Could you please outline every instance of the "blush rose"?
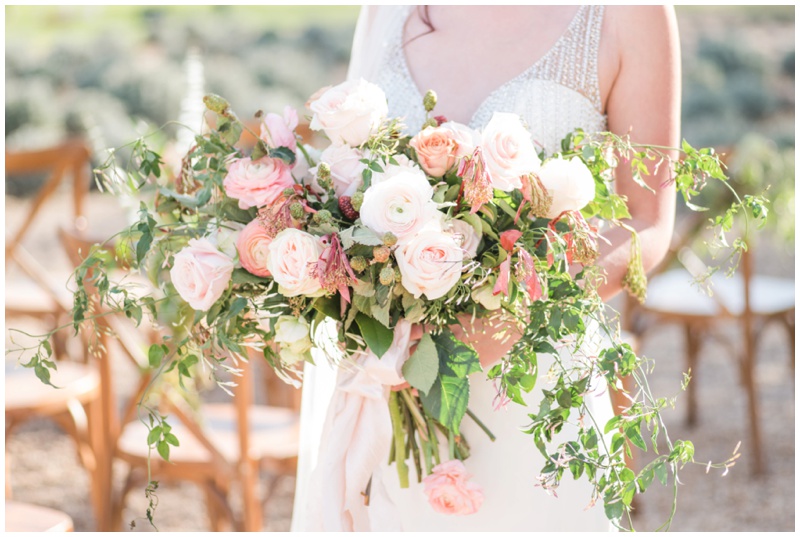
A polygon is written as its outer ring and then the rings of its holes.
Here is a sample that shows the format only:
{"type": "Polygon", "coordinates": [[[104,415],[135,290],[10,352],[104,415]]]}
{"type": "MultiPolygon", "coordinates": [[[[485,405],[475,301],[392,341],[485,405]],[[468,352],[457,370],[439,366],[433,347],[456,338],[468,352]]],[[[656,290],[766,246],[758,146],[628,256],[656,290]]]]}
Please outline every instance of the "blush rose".
{"type": "Polygon", "coordinates": [[[284,190],[294,185],[290,170],[283,160],[266,157],[255,161],[248,158],[235,159],[228,164],[228,172],[223,182],[224,191],[230,197],[238,200],[239,208],[247,210],[252,207],[262,207],[271,205],[281,196],[284,190]]]}
{"type": "Polygon", "coordinates": [[[179,295],[194,309],[200,311],[207,311],[221,296],[229,284],[234,267],[234,261],[218,249],[208,238],[190,239],[188,245],[175,255],[173,265],[170,271],[171,280],[179,295]]]}

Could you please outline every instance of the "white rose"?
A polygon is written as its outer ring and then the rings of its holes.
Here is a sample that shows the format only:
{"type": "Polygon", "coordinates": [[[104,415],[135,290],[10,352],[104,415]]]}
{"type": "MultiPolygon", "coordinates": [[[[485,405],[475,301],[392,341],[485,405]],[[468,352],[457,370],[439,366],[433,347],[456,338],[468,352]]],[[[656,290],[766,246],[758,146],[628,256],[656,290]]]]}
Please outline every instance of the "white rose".
{"type": "Polygon", "coordinates": [[[554,218],[566,211],[580,210],[593,200],[595,196],[595,181],[591,172],[578,156],[568,160],[557,158],[546,161],[541,167],[537,173],[542,184],[553,199],[547,218],[554,218]]]}
{"type": "Polygon", "coordinates": [[[372,185],[365,191],[360,213],[361,222],[380,236],[388,232],[392,233],[401,241],[414,236],[421,227],[431,220],[435,220],[441,216],[436,205],[432,200],[434,190],[425,176],[411,171],[403,171],[376,185],[372,185]]]}
{"type": "Polygon", "coordinates": [[[447,294],[460,279],[463,266],[464,252],[453,235],[442,231],[437,222],[425,227],[413,238],[397,247],[395,257],[402,276],[402,285],[417,298],[424,294],[429,300],[440,298],[447,294]]]}
{"type": "Polygon", "coordinates": [[[475,148],[480,145],[481,137],[479,132],[462,124],[453,121],[449,121],[442,124],[441,127],[452,131],[452,137],[456,143],[455,156],[459,158],[470,156],[474,153],[475,148]]]}
{"type": "Polygon", "coordinates": [[[522,187],[520,176],[537,171],[541,165],[529,132],[524,127],[518,115],[514,114],[495,112],[482,134],[481,146],[494,188],[503,191],[508,192],[522,187]]]}
{"type": "Polygon", "coordinates": [[[385,181],[403,172],[410,172],[419,175],[427,180],[425,173],[415,162],[404,155],[403,154],[394,155],[394,159],[397,164],[389,164],[382,165],[384,172],[373,172],[371,180],[371,185],[376,185],[385,181]]]}
{"type": "Polygon", "coordinates": [[[280,316],[275,325],[275,342],[281,346],[279,352],[282,362],[287,365],[292,365],[306,358],[313,345],[310,336],[310,327],[304,317],[280,316]]]}
{"type": "Polygon", "coordinates": [[[209,239],[219,250],[232,259],[238,259],[238,254],[236,244],[240,232],[244,229],[245,225],[237,222],[229,221],[222,222],[217,219],[212,219],[209,223],[209,239]]]}
{"type": "Polygon", "coordinates": [[[466,221],[458,219],[450,220],[451,230],[452,233],[463,250],[466,258],[474,258],[481,239],[481,234],[477,233],[474,227],[466,221]]]}
{"type": "Polygon", "coordinates": [[[472,298],[488,310],[496,310],[501,307],[502,293],[495,295],[493,293],[493,285],[488,283],[472,291],[472,298]]]}
{"type": "Polygon", "coordinates": [[[170,278],[179,295],[194,309],[198,311],[207,311],[221,296],[228,287],[234,267],[233,259],[219,251],[215,245],[206,238],[190,239],[187,246],[177,253],[174,257],[173,266],[170,270],[170,278]]]}
{"type": "Polygon", "coordinates": [[[323,246],[318,238],[306,232],[292,228],[287,228],[277,234],[267,248],[267,267],[273,278],[279,285],[279,290],[283,295],[288,297],[302,295],[310,296],[320,291],[321,287],[319,280],[311,275],[312,269],[317,262],[323,250],[323,246]]]}
{"type": "Polygon", "coordinates": [[[326,91],[318,98],[308,105],[313,114],[309,127],[314,130],[323,130],[334,145],[360,146],[376,132],[378,127],[388,114],[386,95],[377,85],[359,79],[345,82],[326,91]]]}
{"type": "MultiPolygon", "coordinates": [[[[366,166],[361,160],[368,157],[367,153],[348,146],[340,146],[332,145],[325,149],[321,154],[318,162],[325,162],[330,168],[332,185],[337,197],[350,196],[361,186],[363,180],[362,173],[366,166]]],[[[321,193],[323,190],[316,181],[317,165],[309,171],[313,176],[312,183],[314,190],[321,193]]]]}

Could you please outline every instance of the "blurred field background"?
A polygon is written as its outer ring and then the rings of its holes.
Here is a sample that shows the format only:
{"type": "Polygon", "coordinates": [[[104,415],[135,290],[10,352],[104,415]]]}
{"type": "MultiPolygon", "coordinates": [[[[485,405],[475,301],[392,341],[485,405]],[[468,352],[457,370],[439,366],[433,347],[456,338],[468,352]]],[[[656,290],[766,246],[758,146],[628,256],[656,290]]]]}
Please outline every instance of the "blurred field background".
{"type": "MultiPolygon", "coordinates": [[[[5,142],[7,151],[47,147],[72,136],[84,136],[91,147],[95,167],[108,158],[107,148],[119,147],[176,119],[199,123],[198,102],[187,102],[186,97],[211,92],[225,96],[242,118],[258,110],[280,112],[286,103],[303,110],[303,103],[317,88],[344,80],[358,7],[350,6],[128,6],[122,7],[6,6],[6,101],[5,142]]],[[[767,184],[772,207],[767,229],[758,239],[757,271],[794,278],[795,6],[677,7],[683,55],[683,136],[694,146],[713,146],[732,153],[731,170],[739,192],[761,194],[767,184]]],[[[673,529],[711,531],[792,531],[794,527],[794,386],[787,367],[788,349],[781,333],[768,333],[757,357],[769,473],[756,480],[749,475],[746,457],[725,477],[688,472],[673,529]]],[[[73,517],[77,530],[92,530],[94,524],[86,495],[85,478],[68,437],[47,421],[34,420],[20,428],[7,442],[15,498],[63,510],[73,517]]],[[[698,428],[684,428],[681,404],[668,414],[674,437],[694,439],[699,458],[724,459],[747,432],[742,400],[733,363],[720,348],[710,346],[704,352],[699,374],[701,415],[698,428]]],[[[25,246],[45,258],[54,274],[66,279],[67,264],[54,234],[55,225],[70,223],[69,186],[64,184],[25,246]]],[[[189,485],[166,485],[158,514],[161,529],[189,531],[207,529],[201,494],[189,485]]],[[[653,390],[670,395],[679,389],[682,364],[680,334],[668,327],[646,342],[643,353],[657,362],[653,390]]],[[[5,177],[6,234],[20,225],[19,219],[44,177],[5,177]]],[[[108,234],[126,223],[118,201],[94,190],[86,207],[90,227],[108,234]]],[[[653,487],[638,506],[641,529],[653,529],[668,516],[670,496],[665,488],[653,487]]],[[[286,481],[266,508],[266,530],[288,530],[294,484],[286,481]]],[[[166,150],[184,130],[171,124],[151,139],[166,150]]],[[[147,503],[136,490],[130,497],[127,519],[142,515],[147,503]]],[[[726,196],[718,189],[701,202],[721,208],[726,196]]]]}

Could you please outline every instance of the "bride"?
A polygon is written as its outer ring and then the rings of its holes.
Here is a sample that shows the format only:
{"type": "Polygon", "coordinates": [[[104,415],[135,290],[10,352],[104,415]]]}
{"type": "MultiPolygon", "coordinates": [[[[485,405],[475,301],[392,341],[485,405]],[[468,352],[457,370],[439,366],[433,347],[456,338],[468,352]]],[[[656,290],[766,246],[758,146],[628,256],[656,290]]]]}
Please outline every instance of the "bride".
{"type": "MultiPolygon", "coordinates": [[[[417,132],[426,118],[421,96],[429,89],[436,91],[439,103],[433,113],[480,130],[496,111],[518,113],[527,124],[534,140],[548,155],[558,150],[561,138],[575,129],[629,133],[636,142],[675,147],[679,140],[680,67],[676,22],[672,9],[658,6],[582,6],[386,6],[362,8],[356,30],[348,78],[364,78],[379,85],[387,95],[390,116],[403,116],[410,131],[417,132]]],[[[493,442],[468,419],[461,426],[472,447],[466,466],[483,489],[485,500],[479,512],[466,516],[438,514],[429,506],[421,486],[413,480],[410,489],[400,489],[393,467],[377,474],[399,513],[403,531],[600,531],[612,529],[601,505],[591,506],[591,484],[565,478],[553,497],[534,485],[544,462],[530,436],[519,431],[528,423],[528,408],[518,405],[494,411],[495,391],[483,372],[472,376],[470,407],[498,438],[493,442]]],[[[310,500],[309,479],[315,465],[326,411],[334,385],[335,372],[322,360],[307,368],[303,397],[301,447],[292,530],[319,529],[311,523],[322,506],[310,500]]],[[[619,166],[615,181],[617,192],[627,197],[633,224],[642,239],[644,269],[651,269],[666,253],[673,225],[675,196],[672,190],[658,188],[668,177],[666,167],[647,177],[655,195],[635,184],[624,164],[619,166]]],[[[630,233],[618,228],[605,234],[610,244],[603,247],[600,263],[608,278],[599,292],[606,301],[620,290],[630,251],[630,233]]],[[[485,370],[503,357],[515,341],[497,342],[489,330],[455,334],[475,347],[485,370]]],[[[605,385],[597,385],[588,404],[602,425],[613,415],[605,385]]],[[[538,385],[529,396],[528,407],[537,408],[538,385]]],[[[548,363],[542,358],[540,383],[545,383],[548,363]]]]}

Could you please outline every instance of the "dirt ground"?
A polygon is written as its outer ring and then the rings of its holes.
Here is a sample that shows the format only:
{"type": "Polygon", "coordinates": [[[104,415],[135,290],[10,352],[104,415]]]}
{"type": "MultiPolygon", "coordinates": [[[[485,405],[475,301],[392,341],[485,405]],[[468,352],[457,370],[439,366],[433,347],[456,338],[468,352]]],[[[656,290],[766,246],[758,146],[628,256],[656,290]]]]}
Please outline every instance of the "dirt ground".
{"type": "MultiPolygon", "coordinates": [[[[727,348],[712,342],[705,346],[693,380],[698,384],[700,413],[697,426],[689,430],[684,423],[685,397],[679,397],[676,408],[666,413],[672,439],[690,439],[695,443],[697,460],[724,461],[740,440],[743,456],[726,477],[715,470],[706,475],[704,465],[689,466],[681,473],[677,511],[671,529],[681,531],[793,531],[795,518],[795,442],[794,375],[785,333],[775,327],[767,328],[757,354],[757,376],[767,467],[766,475],[755,478],[751,472],[746,400],[737,378],[737,365],[727,348]]],[[[10,480],[14,499],[59,509],[72,516],[77,531],[93,531],[95,526],[88,496],[88,479],[78,462],[74,445],[68,436],[47,420],[30,420],[6,439],[6,455],[9,459],[10,480]]],[[[159,505],[156,518],[160,531],[199,531],[208,529],[202,492],[188,484],[163,484],[159,489],[159,505]]],[[[679,393],[683,362],[683,339],[680,330],[671,325],[656,328],[641,349],[657,365],[650,381],[657,397],[679,393]]],[[[71,221],[65,192],[61,192],[58,200],[44,207],[43,217],[32,229],[26,245],[63,282],[68,265],[55,238],[55,226],[71,221]]],[[[672,489],[655,484],[639,501],[634,522],[638,530],[654,530],[669,517],[672,499],[672,489]]],[[[266,531],[288,531],[295,480],[286,477],[264,509],[266,531]]],[[[89,202],[90,229],[107,230],[123,224],[126,213],[107,197],[93,193],[89,202]]],[[[147,504],[143,490],[136,489],[129,495],[124,521],[136,520],[136,531],[151,531],[143,517],[147,504]]],[[[25,205],[15,198],[6,198],[6,236],[16,229],[25,205]]],[[[793,277],[793,258],[782,256],[771,268],[787,277],[793,277]]],[[[124,463],[118,461],[114,474],[116,485],[120,486],[126,471],[124,463]]],[[[27,322],[8,320],[7,327],[32,326],[27,322]]],[[[727,338],[739,337],[735,326],[724,332],[727,338]]],[[[5,286],[13,285],[17,281],[12,270],[5,286]]],[[[542,493],[542,502],[559,501],[542,493]]],[[[14,359],[7,358],[6,367],[14,367],[14,359]]]]}

